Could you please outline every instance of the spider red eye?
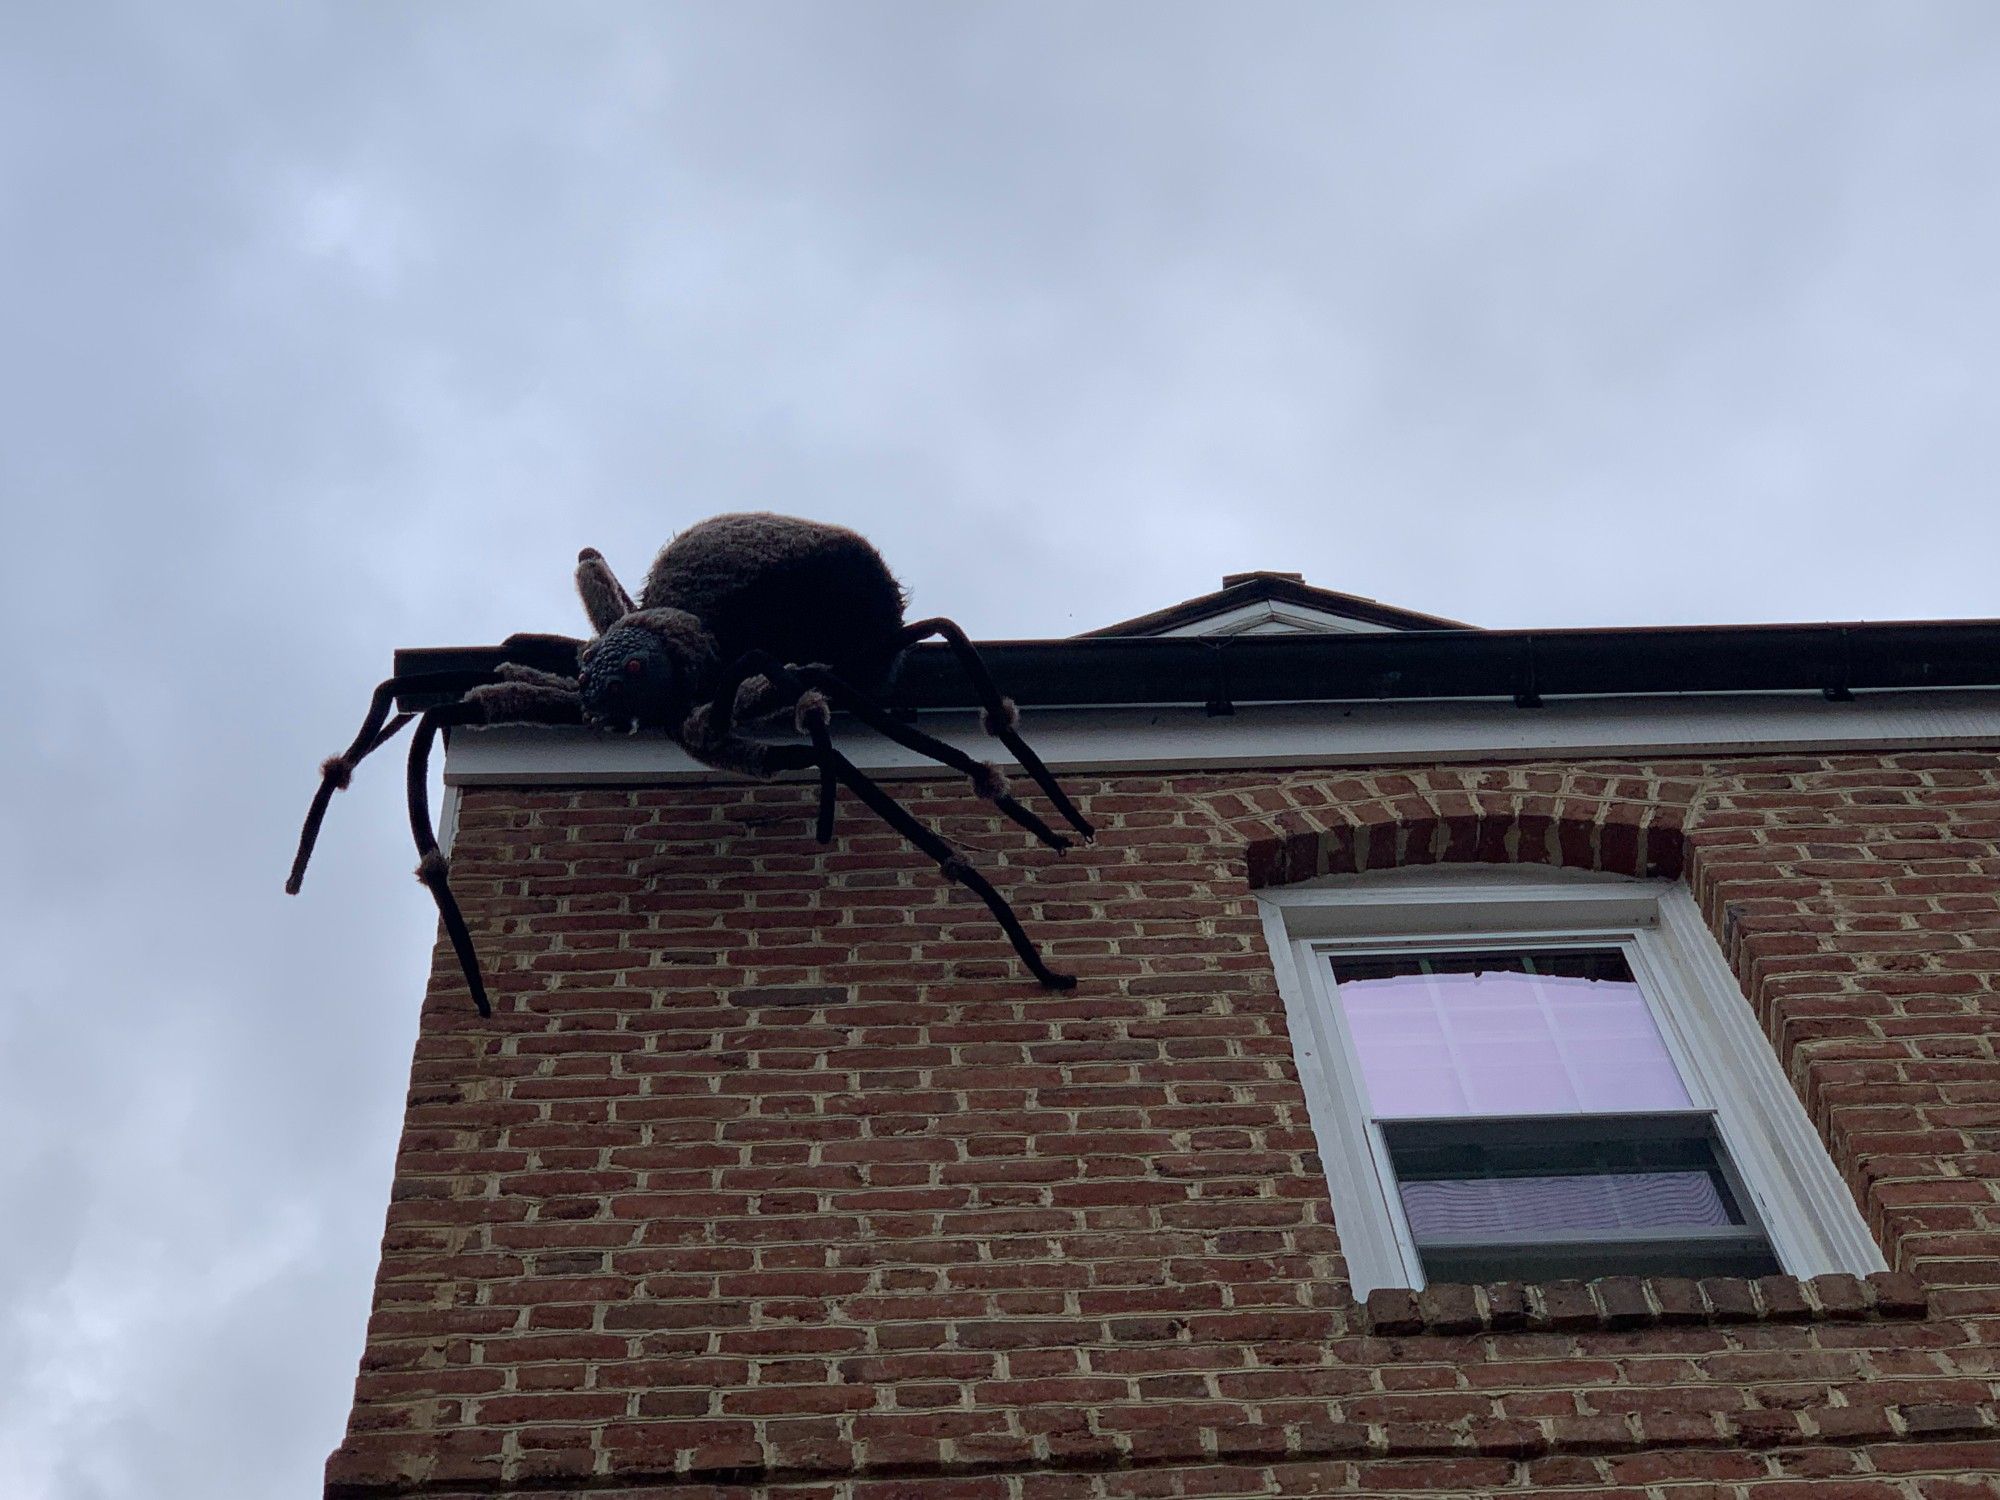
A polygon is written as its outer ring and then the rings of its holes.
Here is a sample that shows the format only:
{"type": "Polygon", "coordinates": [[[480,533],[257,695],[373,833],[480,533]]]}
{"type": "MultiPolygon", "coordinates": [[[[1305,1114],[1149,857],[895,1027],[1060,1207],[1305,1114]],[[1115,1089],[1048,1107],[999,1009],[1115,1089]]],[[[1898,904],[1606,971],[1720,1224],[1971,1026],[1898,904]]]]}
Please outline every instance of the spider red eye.
{"type": "Polygon", "coordinates": [[[628,676],[638,676],[643,671],[643,663],[639,657],[630,657],[624,662],[623,669],[628,676]]]}

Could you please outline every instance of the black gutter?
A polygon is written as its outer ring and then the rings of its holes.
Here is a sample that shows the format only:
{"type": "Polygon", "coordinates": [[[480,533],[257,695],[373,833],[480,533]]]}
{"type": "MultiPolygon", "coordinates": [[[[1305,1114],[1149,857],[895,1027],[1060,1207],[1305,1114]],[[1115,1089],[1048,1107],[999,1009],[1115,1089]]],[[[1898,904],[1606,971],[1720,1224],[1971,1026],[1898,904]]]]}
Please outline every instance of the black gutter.
{"type": "MultiPolygon", "coordinates": [[[[1268,702],[1509,698],[1528,708],[1549,697],[1809,691],[1837,700],[1870,690],[2000,687],[2000,620],[1951,622],[1673,627],[1539,631],[1458,630],[1282,636],[1095,638],[980,643],[980,649],[1004,691],[1025,705],[1192,704],[1225,714],[1238,705],[1268,702]]],[[[944,646],[929,643],[910,652],[890,698],[894,707],[912,709],[977,706],[964,677],[944,646]]],[[[395,672],[481,673],[507,657],[500,646],[399,650],[395,672]]],[[[512,658],[551,671],[574,672],[573,650],[538,636],[520,645],[512,658]]],[[[400,706],[419,709],[444,695],[406,694],[400,706]]]]}

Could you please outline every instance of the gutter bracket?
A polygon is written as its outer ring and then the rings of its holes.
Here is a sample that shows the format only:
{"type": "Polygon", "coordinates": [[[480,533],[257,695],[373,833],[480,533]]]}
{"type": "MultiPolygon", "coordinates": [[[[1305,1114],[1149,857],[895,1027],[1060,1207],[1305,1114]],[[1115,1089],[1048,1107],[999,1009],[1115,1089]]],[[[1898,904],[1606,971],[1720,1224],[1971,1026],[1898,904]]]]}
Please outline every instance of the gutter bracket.
{"type": "Polygon", "coordinates": [[[1210,687],[1207,701],[1204,706],[1205,712],[1210,717],[1234,716],[1236,710],[1231,698],[1225,640],[1207,643],[1211,656],[1210,687]]]}
{"type": "Polygon", "coordinates": [[[1518,685],[1513,698],[1516,707],[1525,709],[1542,708],[1544,704],[1538,689],[1535,636],[1529,635],[1523,638],[1520,656],[1518,685]]]}
{"type": "Polygon", "coordinates": [[[1851,633],[1849,629],[1842,627],[1839,632],[1839,650],[1837,668],[1830,682],[1822,688],[1823,697],[1830,702],[1855,702],[1855,694],[1852,687],[1853,677],[1853,655],[1851,633]]]}

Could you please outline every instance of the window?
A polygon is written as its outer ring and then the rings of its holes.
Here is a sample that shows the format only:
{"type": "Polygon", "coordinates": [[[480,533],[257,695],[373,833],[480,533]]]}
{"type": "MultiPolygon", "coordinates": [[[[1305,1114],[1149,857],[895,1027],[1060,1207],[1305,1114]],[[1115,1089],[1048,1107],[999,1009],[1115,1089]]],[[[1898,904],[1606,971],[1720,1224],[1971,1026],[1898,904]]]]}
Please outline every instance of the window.
{"type": "Polygon", "coordinates": [[[1398,870],[1259,893],[1354,1292],[1439,1281],[1533,1281],[1614,1275],[1866,1274],[1885,1265],[1688,895],[1680,884],[1525,867],[1463,866],[1398,870]]]}

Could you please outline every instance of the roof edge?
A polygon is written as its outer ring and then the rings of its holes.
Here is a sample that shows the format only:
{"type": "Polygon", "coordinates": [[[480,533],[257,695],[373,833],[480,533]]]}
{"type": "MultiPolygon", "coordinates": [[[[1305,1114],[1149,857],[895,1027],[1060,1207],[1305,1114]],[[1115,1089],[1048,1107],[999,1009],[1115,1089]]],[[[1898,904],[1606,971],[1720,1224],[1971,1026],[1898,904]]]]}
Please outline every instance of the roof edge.
{"type": "Polygon", "coordinates": [[[1463,630],[1475,628],[1464,623],[1384,604],[1374,599],[1308,585],[1296,577],[1279,573],[1230,575],[1242,581],[1227,584],[1223,589],[1117,623],[1081,633],[1076,639],[1147,637],[1247,605],[1268,600],[1288,603],[1389,628],[1408,631],[1463,630]]]}
{"type": "MultiPolygon", "coordinates": [[[[1738,692],[1816,691],[1835,702],[1872,689],[2000,687],[2000,620],[1806,625],[1692,626],[1536,631],[1445,630],[1285,636],[1080,638],[979,643],[981,652],[1003,688],[1024,705],[1199,704],[1219,714],[1245,703],[1507,697],[1526,708],[1552,697],[1738,692]]],[[[396,675],[436,674],[436,691],[407,691],[401,706],[420,707],[455,695],[505,660],[572,673],[576,643],[545,636],[517,638],[500,646],[399,650],[396,675]]],[[[907,710],[976,706],[977,700],[947,647],[926,644],[909,651],[889,702],[907,710]]]]}

